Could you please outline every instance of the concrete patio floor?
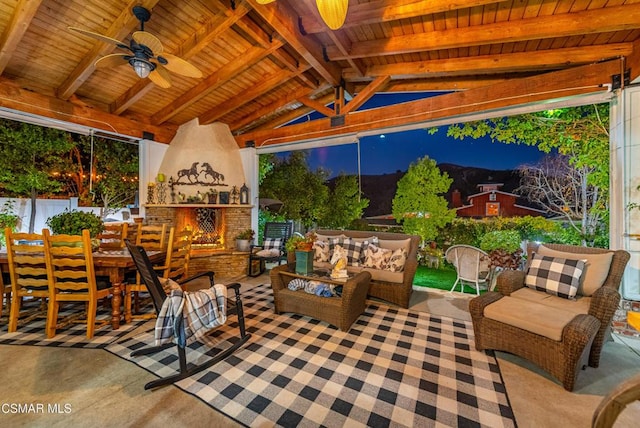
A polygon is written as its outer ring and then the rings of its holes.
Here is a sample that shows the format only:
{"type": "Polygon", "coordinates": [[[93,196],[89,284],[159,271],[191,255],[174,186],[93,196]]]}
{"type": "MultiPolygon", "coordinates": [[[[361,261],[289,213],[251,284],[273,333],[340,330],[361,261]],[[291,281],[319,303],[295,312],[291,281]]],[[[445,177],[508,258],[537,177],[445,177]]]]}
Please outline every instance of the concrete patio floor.
{"type": "MultiPolygon", "coordinates": [[[[0,388],[2,404],[29,403],[58,404],[61,413],[22,414],[0,409],[0,425],[6,427],[27,426],[31,427],[80,426],[208,426],[224,428],[240,426],[201,401],[173,386],[147,392],[143,388],[145,383],[156,378],[152,374],[103,350],[2,345],[0,351],[4,367],[0,388]]],[[[526,361],[504,353],[498,353],[499,364],[513,410],[519,427],[589,427],[593,413],[603,396],[621,382],[640,372],[640,339],[616,337],[605,345],[600,368],[588,368],[579,374],[574,393],[566,392],[558,382],[526,361]]],[[[469,299],[474,296],[431,290],[414,292],[410,304],[412,310],[429,312],[435,315],[471,320],[466,308],[469,299]]],[[[640,403],[636,402],[623,412],[617,422],[616,427],[634,427],[640,417],[640,403]]],[[[243,289],[270,281],[266,274],[256,278],[242,278],[243,289]]]]}

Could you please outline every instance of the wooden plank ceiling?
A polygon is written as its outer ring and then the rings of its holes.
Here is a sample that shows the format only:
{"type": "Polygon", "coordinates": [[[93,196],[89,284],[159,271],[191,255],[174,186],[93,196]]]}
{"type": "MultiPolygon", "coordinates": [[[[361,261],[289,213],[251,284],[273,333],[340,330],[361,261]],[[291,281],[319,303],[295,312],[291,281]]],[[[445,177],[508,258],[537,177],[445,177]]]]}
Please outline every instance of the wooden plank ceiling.
{"type": "Polygon", "coordinates": [[[0,106],[140,138],[143,131],[154,133],[156,141],[169,142],[179,126],[197,117],[201,125],[217,121],[227,123],[241,146],[251,139],[261,145],[296,140],[309,132],[324,137],[354,130],[392,125],[485,108],[493,108],[544,99],[544,91],[564,91],[563,96],[604,90],[599,84],[611,83],[611,76],[632,67],[631,78],[637,77],[640,40],[640,0],[351,0],[344,27],[331,32],[320,19],[314,0],[278,0],[266,6],[250,0],[0,0],[0,106]],[[164,90],[147,79],[139,79],[129,65],[96,69],[93,63],[104,55],[123,51],[117,47],[68,30],[69,25],[130,43],[131,33],[140,27],[131,10],[137,4],[152,10],[144,30],[158,37],[167,52],[187,60],[203,71],[200,79],[171,74],[172,86],[164,90]],[[451,91],[455,93],[369,115],[356,110],[374,93],[395,91],[451,91]],[[316,110],[328,117],[313,123],[279,128],[288,121],[316,110]],[[343,114],[344,126],[327,118],[343,114]],[[382,125],[373,125],[381,120],[390,121],[382,125]]]}

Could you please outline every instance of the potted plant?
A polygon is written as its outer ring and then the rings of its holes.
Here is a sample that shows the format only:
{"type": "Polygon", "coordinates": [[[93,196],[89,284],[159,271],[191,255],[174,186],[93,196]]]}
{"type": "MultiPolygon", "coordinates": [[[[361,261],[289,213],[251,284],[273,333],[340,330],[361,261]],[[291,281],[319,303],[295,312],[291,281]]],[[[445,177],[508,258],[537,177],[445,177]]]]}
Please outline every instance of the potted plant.
{"type": "Polygon", "coordinates": [[[0,211],[0,249],[5,243],[5,229],[9,227],[12,231],[16,231],[19,223],[21,219],[17,214],[14,214],[14,209],[13,202],[7,201],[4,205],[0,211]]]}
{"type": "Polygon", "coordinates": [[[318,236],[313,232],[311,231],[304,235],[294,234],[285,244],[285,248],[290,255],[295,251],[296,273],[303,274],[307,274],[313,271],[313,253],[312,255],[313,244],[318,236]]]}
{"type": "Polygon", "coordinates": [[[236,242],[236,249],[239,251],[243,251],[247,252],[250,251],[251,245],[253,241],[255,233],[252,229],[246,229],[239,233],[235,238],[236,242]]]}
{"type": "Polygon", "coordinates": [[[94,239],[104,230],[104,224],[101,218],[97,215],[91,212],[87,212],[75,210],[67,211],[54,215],[45,222],[50,228],[52,233],[55,234],[81,235],[83,229],[88,229],[90,233],[91,238],[94,239]]]}
{"type": "Polygon", "coordinates": [[[488,253],[491,260],[491,268],[499,267],[507,269],[517,270],[521,265],[523,251],[521,247],[521,238],[519,233],[514,230],[499,230],[486,233],[480,241],[480,248],[488,253]]]}
{"type": "Polygon", "coordinates": [[[311,251],[313,247],[313,244],[317,238],[316,234],[313,232],[309,232],[304,235],[297,233],[287,240],[285,244],[285,248],[287,252],[302,251],[311,251]]]}

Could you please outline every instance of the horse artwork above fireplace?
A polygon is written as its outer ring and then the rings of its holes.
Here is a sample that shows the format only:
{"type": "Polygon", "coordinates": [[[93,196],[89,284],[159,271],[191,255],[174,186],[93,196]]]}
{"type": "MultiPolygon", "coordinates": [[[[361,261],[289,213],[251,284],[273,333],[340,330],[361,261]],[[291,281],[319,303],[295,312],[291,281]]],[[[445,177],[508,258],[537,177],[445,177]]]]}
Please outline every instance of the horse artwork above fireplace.
{"type": "Polygon", "coordinates": [[[190,168],[180,169],[175,174],[176,178],[173,180],[173,173],[171,176],[171,180],[174,185],[191,185],[214,186],[226,186],[224,175],[219,172],[214,170],[208,161],[201,164],[198,162],[193,162],[190,168]]]}

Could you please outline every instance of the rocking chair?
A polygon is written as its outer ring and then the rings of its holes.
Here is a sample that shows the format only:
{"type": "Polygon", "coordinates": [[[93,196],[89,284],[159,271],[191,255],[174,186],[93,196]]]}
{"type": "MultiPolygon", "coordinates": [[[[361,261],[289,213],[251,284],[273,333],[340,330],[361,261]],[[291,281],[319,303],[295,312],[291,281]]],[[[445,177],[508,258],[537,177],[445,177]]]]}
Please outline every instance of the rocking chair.
{"type": "MultiPolygon", "coordinates": [[[[158,379],[150,382],[145,385],[146,390],[170,384],[190,376],[212,366],[228,357],[245,343],[252,336],[246,332],[239,283],[226,284],[227,289],[233,289],[235,293],[235,303],[230,298],[226,314],[236,314],[238,319],[239,337],[237,341],[227,348],[216,353],[207,361],[198,365],[187,365],[185,345],[176,344],[180,368],[177,374],[158,379]]],[[[143,247],[132,245],[127,239],[126,245],[142,279],[146,285],[151,296],[157,313],[160,313],[163,304],[167,297],[159,278],[143,247]]],[[[172,343],[138,349],[131,353],[132,357],[136,356],[153,354],[169,348],[175,344],[172,343]]],[[[180,285],[205,276],[209,278],[209,283],[213,288],[214,282],[214,272],[208,271],[179,281],[180,285]]],[[[184,329],[184,319],[179,319],[177,328],[184,329]]]]}

